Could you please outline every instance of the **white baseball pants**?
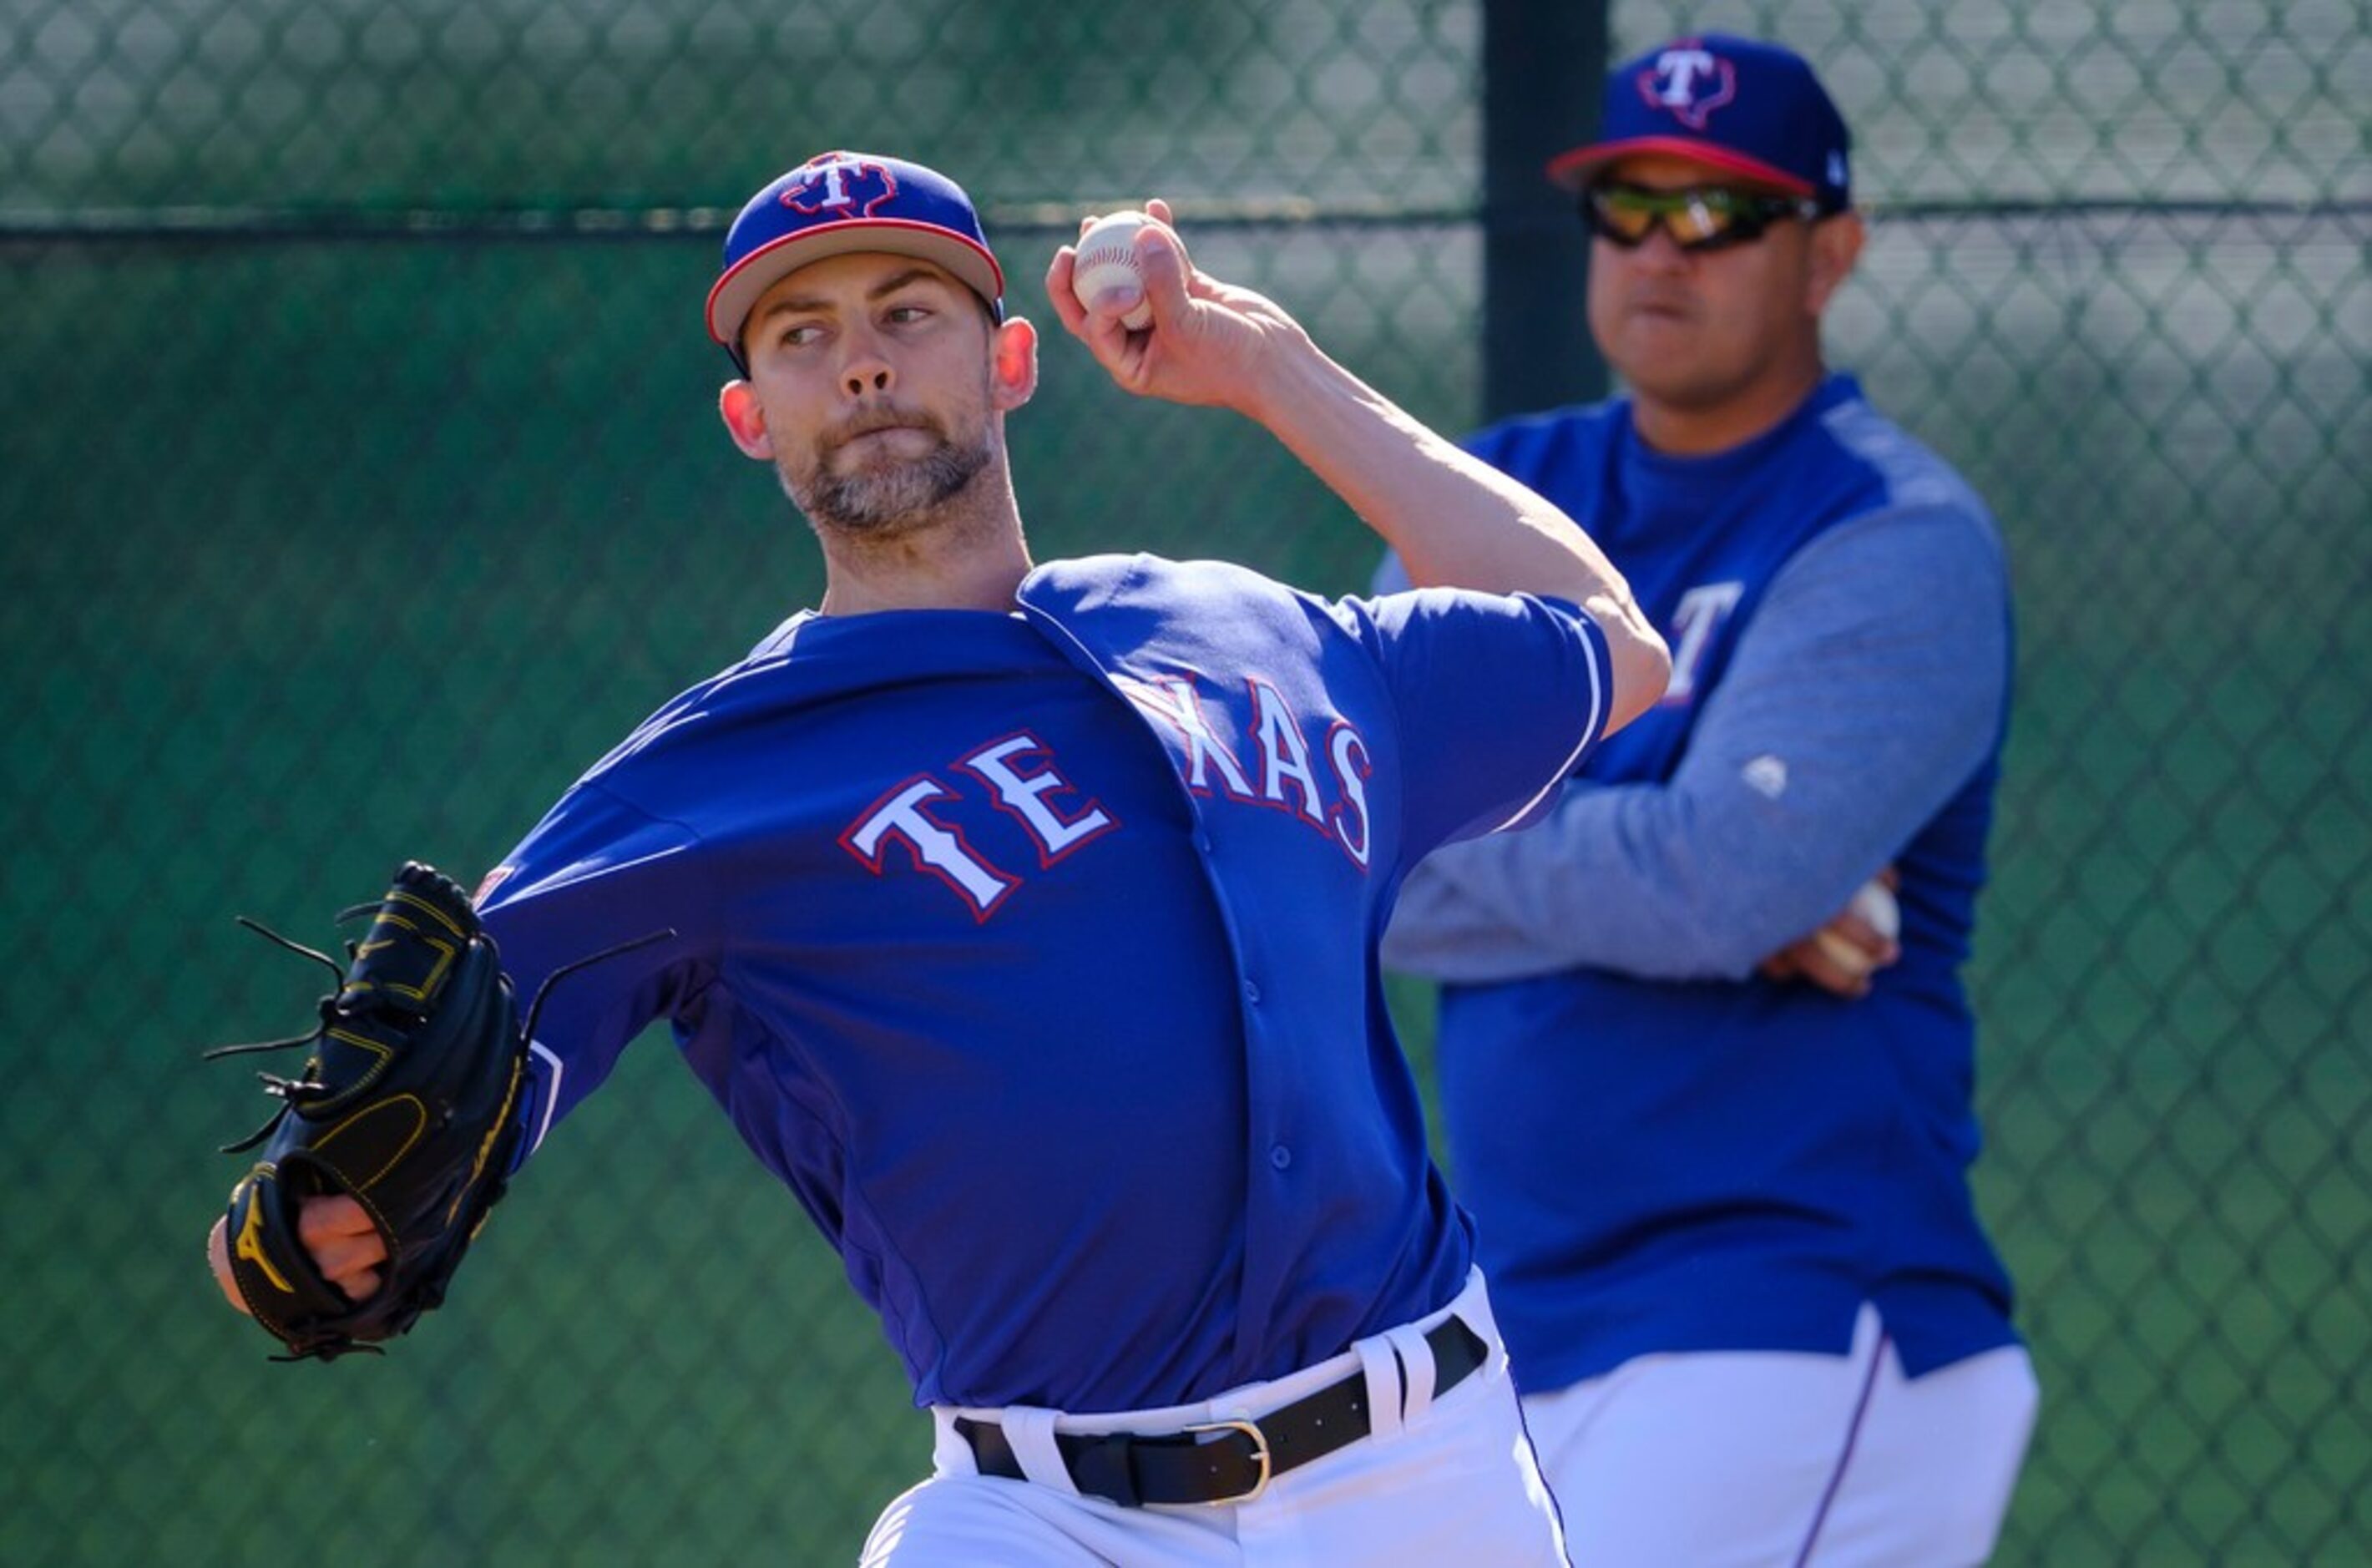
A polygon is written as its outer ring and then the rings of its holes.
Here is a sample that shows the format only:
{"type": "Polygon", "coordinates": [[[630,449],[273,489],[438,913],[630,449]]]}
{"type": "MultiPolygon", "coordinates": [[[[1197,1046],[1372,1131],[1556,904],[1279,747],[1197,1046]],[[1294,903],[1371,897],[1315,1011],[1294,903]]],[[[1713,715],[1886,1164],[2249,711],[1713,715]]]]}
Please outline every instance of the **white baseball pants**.
{"type": "Polygon", "coordinates": [[[936,1409],[936,1474],[891,1502],[872,1529],[860,1568],[1301,1568],[1489,1564],[1495,1568],[1564,1568],[1566,1561],[1554,1511],[1523,1426],[1480,1273],[1449,1308],[1279,1380],[1233,1389],[1203,1405],[1082,1417],[1012,1406],[1002,1410],[936,1409]],[[1079,1493],[1054,1450],[1052,1433],[1168,1433],[1243,1412],[1257,1416],[1358,1373],[1366,1376],[1375,1427],[1368,1436],[1279,1477],[1255,1500],[1210,1505],[1129,1507],[1079,1493]],[[1436,1400],[1424,1333],[1454,1311],[1488,1343],[1483,1364],[1436,1400]],[[1025,1481],[983,1475],[953,1423],[958,1415],[998,1421],[1029,1477],[1025,1481]]]}
{"type": "Polygon", "coordinates": [[[2005,1346],[1908,1380],[1874,1307],[1865,1305],[1846,1357],[1785,1353],[1701,1353],[1641,1356],[1598,1378],[1523,1400],[1524,1415],[1560,1505],[1575,1568],[1971,1568],[1991,1555],[2028,1446],[2039,1392],[2027,1352],[2005,1346]]]}

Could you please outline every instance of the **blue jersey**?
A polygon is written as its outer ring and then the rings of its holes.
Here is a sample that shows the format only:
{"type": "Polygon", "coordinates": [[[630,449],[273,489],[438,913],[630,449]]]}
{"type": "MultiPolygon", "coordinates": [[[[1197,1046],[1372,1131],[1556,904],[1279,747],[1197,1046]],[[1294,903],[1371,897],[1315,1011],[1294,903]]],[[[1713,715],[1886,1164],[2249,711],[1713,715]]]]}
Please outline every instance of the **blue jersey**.
{"type": "Polygon", "coordinates": [[[955,610],[794,618],[740,662],[669,703],[582,779],[489,878],[483,913],[524,994],[561,964],[659,928],[676,935],[566,977],[553,987],[535,1039],[534,1140],[601,1082],[630,1039],[659,1018],[758,1158],[798,1197],[910,1370],[918,1403],[1110,1410],[1176,1405],[1304,1365],[1450,1301],[1471,1266],[1471,1231],[1428,1157],[1418,1100],[1383,1005],[1376,946],[1405,867],[1437,843],[1535,814],[1605,725],[1604,638],[1569,605],[1440,591],[1328,603],[1231,566],[1135,557],[1054,563],[1029,575],[1012,614],[955,610]]]}
{"type": "Polygon", "coordinates": [[[1559,1388],[1645,1353],[1710,1350],[1846,1351],[1860,1302],[1875,1300],[1913,1375],[2012,1341],[2009,1283],[1975,1216],[1965,1177],[1979,1143],[1971,1102],[1974,1028],[1959,978],[1981,884],[2009,678],[2006,581],[1991,517],[1957,475],[1871,410],[1849,377],[1834,375],[1781,426],[1733,451],[1690,459],[1652,452],[1637,439],[1626,401],[1509,422],[1473,438],[1471,449],[1564,506],[1619,565],[1675,655],[1668,697],[1592,754],[1547,825],[1517,840],[1453,849],[1419,875],[1389,954],[1444,978],[1439,1050],[1452,1174],[1479,1220],[1479,1249],[1520,1382],[1559,1388]],[[1759,976],[1753,961],[1824,921],[1864,877],[1890,862],[1901,874],[1902,957],[1860,1001],[1759,976]]]}

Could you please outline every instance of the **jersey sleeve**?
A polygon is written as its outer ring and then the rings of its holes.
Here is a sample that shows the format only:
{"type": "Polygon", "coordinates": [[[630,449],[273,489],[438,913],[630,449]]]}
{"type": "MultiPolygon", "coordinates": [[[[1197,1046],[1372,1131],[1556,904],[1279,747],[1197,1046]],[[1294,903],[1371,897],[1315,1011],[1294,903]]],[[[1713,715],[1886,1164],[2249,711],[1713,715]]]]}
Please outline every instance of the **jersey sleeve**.
{"type": "Polygon", "coordinates": [[[519,1158],[524,1161],[558,1121],[606,1080],[625,1048],[646,1026],[662,1017],[680,1017],[693,1008],[715,974],[713,925],[693,872],[703,846],[690,829],[645,814],[597,784],[580,784],[489,874],[479,894],[480,913],[515,984],[523,1024],[529,1022],[529,1094],[519,1158]]]}
{"type": "Polygon", "coordinates": [[[1595,621],[1569,602],[1528,595],[1496,596],[1441,587],[1345,601],[1342,609],[1371,641],[1400,720],[1398,738],[1404,785],[1403,842],[1411,861],[1440,843],[1522,825],[1538,818],[1604,732],[1611,695],[1608,643],[1595,621]]]}

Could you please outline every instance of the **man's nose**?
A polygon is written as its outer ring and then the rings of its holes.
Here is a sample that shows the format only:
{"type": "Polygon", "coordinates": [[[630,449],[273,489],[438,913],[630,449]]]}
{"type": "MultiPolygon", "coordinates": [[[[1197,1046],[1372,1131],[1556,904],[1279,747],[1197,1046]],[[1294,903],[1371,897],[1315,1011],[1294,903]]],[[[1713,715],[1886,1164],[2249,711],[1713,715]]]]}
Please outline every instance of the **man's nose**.
{"type": "Polygon", "coordinates": [[[843,393],[854,401],[888,392],[894,379],[892,368],[876,335],[868,331],[860,330],[851,333],[847,341],[847,356],[842,371],[843,393]]]}

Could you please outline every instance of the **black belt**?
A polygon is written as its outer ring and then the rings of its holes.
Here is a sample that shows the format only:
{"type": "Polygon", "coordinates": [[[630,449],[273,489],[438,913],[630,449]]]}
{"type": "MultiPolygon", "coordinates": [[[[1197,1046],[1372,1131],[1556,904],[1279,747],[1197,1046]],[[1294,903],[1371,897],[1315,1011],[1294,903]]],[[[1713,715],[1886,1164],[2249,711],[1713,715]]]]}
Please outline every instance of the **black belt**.
{"type": "MultiPolygon", "coordinates": [[[[1259,1418],[1197,1424],[1167,1435],[1054,1434],[1055,1444],[1078,1491],[1127,1506],[1242,1502],[1257,1497],[1273,1479],[1366,1437],[1372,1429],[1363,1371],[1259,1418]]],[[[1454,1315],[1424,1335],[1435,1360],[1436,1393],[1447,1392],[1483,1364],[1488,1346],[1454,1315]]],[[[1003,1429],[994,1423],[959,1416],[954,1430],[970,1445],[981,1474],[1023,1480],[1026,1474],[1003,1429]]]]}

